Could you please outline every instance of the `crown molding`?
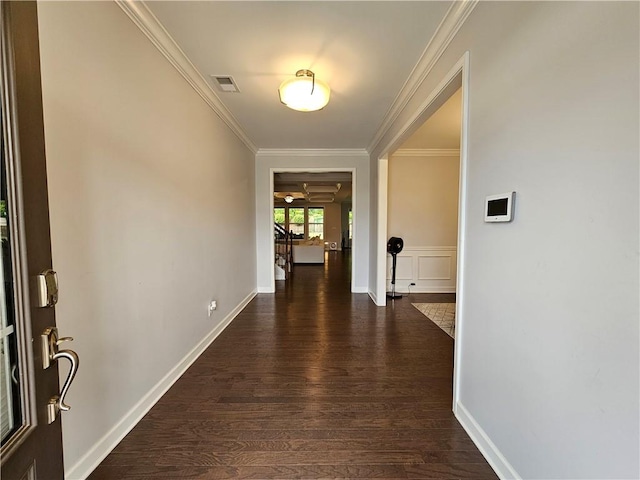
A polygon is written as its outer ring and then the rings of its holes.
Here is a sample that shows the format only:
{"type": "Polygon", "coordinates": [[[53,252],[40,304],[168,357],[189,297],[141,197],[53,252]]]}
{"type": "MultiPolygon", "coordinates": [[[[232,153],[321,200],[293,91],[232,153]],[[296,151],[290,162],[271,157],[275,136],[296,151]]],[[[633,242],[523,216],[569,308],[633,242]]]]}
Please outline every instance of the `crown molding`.
{"type": "Polygon", "coordinates": [[[256,157],[337,157],[360,157],[364,156],[368,158],[369,156],[368,152],[364,149],[267,149],[261,148],[256,152],[256,157]]]}
{"type": "Polygon", "coordinates": [[[255,155],[257,148],[239,123],[219,98],[205,79],[200,73],[160,22],[142,0],[114,0],[115,2],[193,88],[232,131],[255,155]]]}
{"type": "Polygon", "coordinates": [[[446,49],[477,4],[480,0],[461,0],[454,2],[441,22],[418,62],[414,68],[389,109],[369,145],[366,151],[373,152],[399,115],[408,103],[446,49]]]}
{"type": "Polygon", "coordinates": [[[460,149],[424,149],[420,148],[412,149],[407,148],[405,149],[398,149],[390,155],[393,157],[460,157],[460,149]]]}

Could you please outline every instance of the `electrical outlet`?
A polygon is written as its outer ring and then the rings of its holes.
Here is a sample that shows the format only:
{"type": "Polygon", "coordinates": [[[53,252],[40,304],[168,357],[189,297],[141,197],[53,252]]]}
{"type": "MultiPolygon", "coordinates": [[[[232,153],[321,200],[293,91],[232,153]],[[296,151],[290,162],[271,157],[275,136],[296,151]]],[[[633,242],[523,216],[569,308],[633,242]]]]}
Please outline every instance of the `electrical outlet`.
{"type": "Polygon", "coordinates": [[[208,307],[208,315],[210,318],[213,312],[213,311],[217,309],[217,301],[215,300],[211,300],[208,307]]]}
{"type": "Polygon", "coordinates": [[[417,285],[413,282],[412,282],[408,285],[410,286],[414,286],[417,285]]]}

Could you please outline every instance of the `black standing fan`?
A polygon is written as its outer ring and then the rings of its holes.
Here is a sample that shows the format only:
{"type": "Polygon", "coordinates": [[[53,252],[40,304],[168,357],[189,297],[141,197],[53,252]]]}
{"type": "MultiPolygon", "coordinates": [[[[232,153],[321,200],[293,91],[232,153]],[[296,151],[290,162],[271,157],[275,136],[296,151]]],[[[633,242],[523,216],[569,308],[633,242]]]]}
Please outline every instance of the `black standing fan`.
{"type": "Polygon", "coordinates": [[[398,298],[402,298],[402,295],[395,293],[396,266],[397,258],[397,254],[401,252],[403,248],[404,243],[402,238],[396,237],[391,237],[387,244],[387,252],[392,255],[392,282],[391,280],[392,291],[387,294],[387,298],[394,299],[398,298]]]}

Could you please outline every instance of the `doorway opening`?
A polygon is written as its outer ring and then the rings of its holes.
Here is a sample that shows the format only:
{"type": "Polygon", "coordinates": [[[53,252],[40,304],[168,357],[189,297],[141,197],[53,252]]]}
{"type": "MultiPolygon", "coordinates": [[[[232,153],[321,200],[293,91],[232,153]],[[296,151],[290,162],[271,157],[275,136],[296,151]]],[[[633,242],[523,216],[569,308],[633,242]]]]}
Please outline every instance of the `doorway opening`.
{"type": "Polygon", "coordinates": [[[276,286],[283,286],[278,282],[295,282],[295,273],[312,272],[319,269],[327,270],[333,265],[351,263],[353,258],[350,252],[353,239],[354,185],[355,171],[329,171],[307,170],[305,171],[276,171],[272,172],[274,241],[273,255],[276,286]]]}
{"type": "Polygon", "coordinates": [[[389,156],[388,183],[387,238],[396,237],[403,239],[404,247],[397,257],[395,283],[391,278],[389,258],[387,268],[387,291],[393,290],[400,295],[413,294],[407,299],[430,320],[455,339],[455,300],[457,261],[460,151],[462,91],[460,87],[411,135],[389,156]]]}
{"type": "MultiPolygon", "coordinates": [[[[467,139],[468,126],[469,54],[468,52],[456,63],[395,137],[389,143],[378,158],[378,212],[376,289],[377,305],[386,305],[387,270],[386,240],[388,233],[389,159],[415,133],[450,99],[459,91],[460,98],[459,111],[459,144],[457,216],[457,235],[455,253],[455,278],[453,282],[455,294],[455,328],[453,386],[453,408],[456,413],[459,378],[458,368],[461,351],[460,345],[464,334],[464,268],[465,246],[466,215],[467,139]]],[[[431,261],[431,268],[444,270],[445,264],[431,261]]],[[[409,284],[416,283],[409,279],[409,284]]]]}

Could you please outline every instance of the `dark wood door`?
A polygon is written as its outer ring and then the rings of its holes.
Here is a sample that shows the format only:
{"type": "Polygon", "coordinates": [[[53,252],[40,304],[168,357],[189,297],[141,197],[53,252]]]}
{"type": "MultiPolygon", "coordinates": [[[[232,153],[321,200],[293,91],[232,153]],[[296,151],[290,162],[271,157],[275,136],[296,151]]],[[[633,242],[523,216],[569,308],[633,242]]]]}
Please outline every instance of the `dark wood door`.
{"type": "MultiPolygon", "coordinates": [[[[2,272],[3,279],[2,300],[2,363],[2,418],[1,475],[3,479],[43,479],[49,480],[64,479],[60,416],[51,400],[59,397],[58,362],[53,360],[48,367],[40,338],[47,328],[55,327],[54,307],[39,306],[43,295],[38,295],[38,274],[52,268],[42,107],[36,2],[0,2],[2,33],[1,121],[2,125],[2,272]]],[[[51,290],[55,290],[55,280],[51,273],[46,278],[51,281],[51,290]]]]}

